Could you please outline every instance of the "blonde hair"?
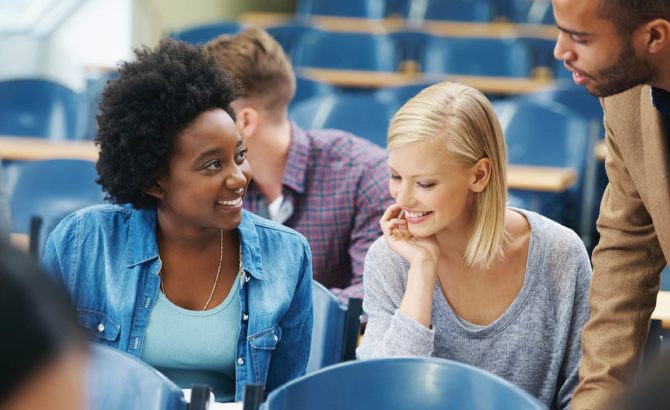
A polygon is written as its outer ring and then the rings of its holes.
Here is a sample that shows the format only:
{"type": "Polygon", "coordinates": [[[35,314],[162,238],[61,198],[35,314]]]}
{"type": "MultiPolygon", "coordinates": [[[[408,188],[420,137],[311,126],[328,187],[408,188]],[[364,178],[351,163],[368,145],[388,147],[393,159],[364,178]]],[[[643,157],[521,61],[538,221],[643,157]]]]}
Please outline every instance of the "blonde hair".
{"type": "Polygon", "coordinates": [[[258,27],[250,27],[234,35],[222,35],[205,44],[204,49],[206,53],[215,57],[227,73],[242,82],[245,97],[257,99],[268,112],[280,117],[285,115],[288,106],[294,95],[296,87],[296,79],[291,63],[278,42],[264,30],[258,27]]]}
{"type": "Polygon", "coordinates": [[[421,142],[430,142],[446,150],[450,160],[459,165],[472,166],[484,157],[491,161],[491,175],[488,184],[483,191],[477,194],[473,211],[474,218],[471,233],[464,258],[466,265],[483,270],[489,268],[497,257],[503,257],[503,246],[507,240],[504,225],[504,217],[507,203],[506,156],[506,147],[502,129],[491,104],[483,94],[473,88],[457,83],[444,82],[426,88],[404,105],[394,116],[389,127],[387,148],[391,150],[410,144],[421,142]]]}

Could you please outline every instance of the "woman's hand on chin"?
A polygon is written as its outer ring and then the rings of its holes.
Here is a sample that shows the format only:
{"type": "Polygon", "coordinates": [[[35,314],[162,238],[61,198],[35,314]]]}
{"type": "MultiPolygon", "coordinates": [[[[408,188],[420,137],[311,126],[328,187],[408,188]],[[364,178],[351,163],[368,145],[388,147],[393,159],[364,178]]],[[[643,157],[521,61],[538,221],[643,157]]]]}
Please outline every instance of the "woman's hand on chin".
{"type": "Polygon", "coordinates": [[[411,234],[407,227],[407,222],[404,218],[404,213],[399,219],[398,216],[401,211],[401,207],[395,203],[387,209],[382,217],[380,224],[389,249],[393,251],[408,261],[412,266],[429,264],[436,268],[438,263],[439,255],[439,248],[435,234],[428,237],[417,237],[411,234]]]}

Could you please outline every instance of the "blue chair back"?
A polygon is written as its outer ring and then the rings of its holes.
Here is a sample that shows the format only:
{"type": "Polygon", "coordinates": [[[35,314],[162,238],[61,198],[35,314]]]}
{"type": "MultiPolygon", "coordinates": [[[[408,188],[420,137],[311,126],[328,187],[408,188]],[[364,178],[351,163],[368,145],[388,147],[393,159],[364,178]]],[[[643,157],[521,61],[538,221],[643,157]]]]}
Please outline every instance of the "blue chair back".
{"type": "Polygon", "coordinates": [[[313,31],[308,24],[304,24],[294,21],[295,22],[274,27],[267,28],[266,31],[280,44],[290,60],[293,60],[298,41],[306,32],[313,31]]]}
{"type": "Polygon", "coordinates": [[[395,106],[382,103],[376,100],[372,96],[355,94],[320,96],[304,100],[289,109],[289,116],[304,129],[326,129],[330,128],[344,130],[374,143],[382,147],[386,146],[388,126],[396,110],[395,106]]]}
{"type": "Polygon", "coordinates": [[[170,33],[170,37],[178,41],[183,41],[193,45],[205,43],[223,34],[234,34],[242,30],[243,26],[234,21],[225,21],[212,24],[194,27],[177,32],[170,33]]]}
{"type": "Polygon", "coordinates": [[[389,87],[379,88],[374,91],[374,97],[379,101],[386,104],[395,105],[400,107],[423,90],[428,87],[436,83],[430,82],[430,83],[407,85],[408,86],[389,87]]]}
{"type": "Polygon", "coordinates": [[[477,22],[488,22],[493,20],[493,11],[490,1],[485,0],[411,0],[407,2],[405,18],[412,20],[429,20],[452,21],[477,22]]]}
{"type": "Polygon", "coordinates": [[[83,129],[84,117],[82,99],[80,95],[65,87],[49,81],[33,79],[0,82],[0,134],[65,140],[79,139],[83,129]]]}
{"type": "Polygon", "coordinates": [[[301,101],[317,96],[332,95],[336,93],[335,87],[331,84],[318,82],[299,77],[296,77],[296,90],[291,105],[297,104],[301,101]]]}
{"type": "Polygon", "coordinates": [[[339,17],[348,17],[372,19],[381,19],[385,17],[386,13],[386,0],[339,0],[335,1],[329,0],[299,0],[297,7],[297,14],[330,16],[339,17]]]}
{"type": "Polygon", "coordinates": [[[340,307],[337,297],[322,285],[315,281],[313,281],[312,291],[313,295],[313,309],[314,317],[312,337],[310,357],[307,365],[307,373],[311,373],[324,367],[342,362],[342,352],[346,310],[340,307]]]}
{"type": "Polygon", "coordinates": [[[307,32],[298,40],[293,63],[297,67],[305,67],[358,70],[381,71],[393,72],[398,71],[400,64],[400,48],[392,36],[384,34],[333,33],[313,30],[307,32]]]}
{"type": "MultiPolygon", "coordinates": [[[[28,234],[30,230],[30,221],[32,217],[40,217],[44,221],[62,218],[68,214],[87,206],[104,203],[104,195],[102,189],[95,181],[98,177],[95,167],[95,163],[89,161],[60,159],[56,160],[12,162],[5,165],[3,170],[12,214],[12,232],[28,234]]],[[[42,232],[46,232],[46,224],[43,224],[42,232]]]]}
{"type": "Polygon", "coordinates": [[[273,391],[260,408],[266,410],[340,409],[355,410],[361,409],[426,410],[476,409],[481,410],[541,410],[546,408],[539,400],[503,379],[474,367],[443,359],[415,357],[411,358],[393,358],[343,363],[297,379],[273,391]]]}
{"type": "Polygon", "coordinates": [[[431,37],[426,46],[424,61],[422,65],[424,72],[481,76],[526,78],[531,77],[534,57],[529,45],[519,39],[468,38],[431,37]]]}
{"type": "Polygon", "coordinates": [[[529,24],[552,25],[556,24],[553,13],[552,1],[548,0],[536,0],[532,1],[528,0],[514,0],[511,4],[512,10],[512,20],[517,23],[529,24]]]}
{"type": "Polygon", "coordinates": [[[604,139],[604,129],[603,120],[604,114],[601,103],[598,98],[593,96],[587,91],[585,87],[576,85],[572,82],[559,86],[557,86],[547,90],[527,95],[526,100],[533,101],[543,104],[551,104],[553,101],[559,103],[573,110],[589,120],[596,121],[601,129],[599,137],[604,139]]]}
{"type": "Polygon", "coordinates": [[[181,389],[159,372],[140,360],[126,353],[109,347],[96,344],[90,344],[91,359],[89,365],[89,397],[91,408],[107,410],[188,410],[188,404],[185,400],[181,389]]]}

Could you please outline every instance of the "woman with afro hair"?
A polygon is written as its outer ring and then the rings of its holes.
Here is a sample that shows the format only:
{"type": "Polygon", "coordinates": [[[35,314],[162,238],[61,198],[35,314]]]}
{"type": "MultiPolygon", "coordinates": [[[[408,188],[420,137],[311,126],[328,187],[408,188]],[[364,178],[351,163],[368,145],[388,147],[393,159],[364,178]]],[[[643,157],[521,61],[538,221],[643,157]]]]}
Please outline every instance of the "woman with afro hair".
{"type": "Polygon", "coordinates": [[[65,218],[49,237],[42,266],[68,294],[79,324],[86,328],[94,341],[122,350],[154,366],[183,389],[195,384],[210,384],[218,401],[240,401],[245,383],[263,383],[267,391],[304,374],[310,351],[312,324],[312,281],[311,252],[305,239],[297,232],[242,210],[242,204],[252,173],[245,156],[244,142],[236,130],[231,102],[241,94],[240,84],[224,72],[213,58],[205,56],[201,48],[164,38],[155,49],[136,50],[137,60],[121,64],[118,78],[109,82],[101,98],[97,142],[100,152],[97,168],[100,184],[112,204],[85,208],[65,218]]]}

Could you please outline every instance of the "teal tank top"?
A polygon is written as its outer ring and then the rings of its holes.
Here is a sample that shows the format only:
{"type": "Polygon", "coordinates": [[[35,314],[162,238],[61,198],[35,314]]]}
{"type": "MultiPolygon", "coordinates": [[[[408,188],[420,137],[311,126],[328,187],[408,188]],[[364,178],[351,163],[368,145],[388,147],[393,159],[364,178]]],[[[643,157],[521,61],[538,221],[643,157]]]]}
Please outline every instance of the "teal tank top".
{"type": "Polygon", "coordinates": [[[182,389],[190,389],[192,384],[207,384],[211,386],[217,402],[230,402],[235,400],[236,381],[235,376],[236,345],[240,328],[241,309],[237,281],[235,281],[229,294],[220,305],[210,311],[192,311],[173,305],[160,290],[155,305],[150,315],[140,356],[142,360],[158,370],[182,389]]]}

